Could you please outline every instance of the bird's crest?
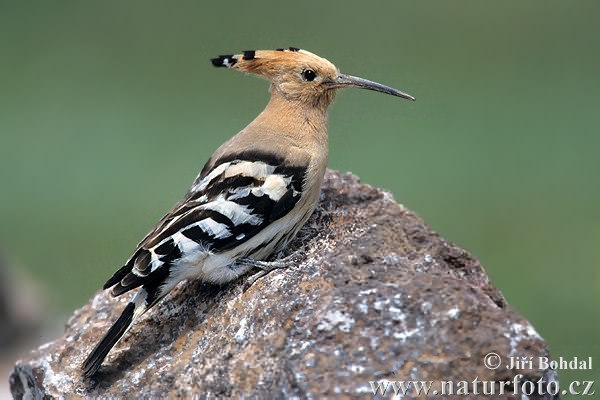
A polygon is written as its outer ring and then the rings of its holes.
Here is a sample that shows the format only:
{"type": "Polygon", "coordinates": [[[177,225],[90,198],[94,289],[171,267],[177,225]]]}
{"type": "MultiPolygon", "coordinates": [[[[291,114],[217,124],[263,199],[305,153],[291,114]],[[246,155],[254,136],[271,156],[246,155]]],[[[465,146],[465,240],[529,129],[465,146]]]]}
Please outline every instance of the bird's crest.
{"type": "Polygon", "coordinates": [[[317,105],[324,109],[331,103],[337,89],[348,87],[353,87],[372,90],[412,100],[414,97],[390,87],[365,79],[339,73],[338,69],[328,60],[310,52],[293,47],[285,49],[267,50],[248,50],[236,55],[224,55],[211,59],[213,65],[217,67],[225,67],[259,75],[266,78],[272,82],[271,91],[282,94],[286,99],[299,100],[308,105],[317,105]]]}
{"type": "Polygon", "coordinates": [[[310,52],[292,47],[286,49],[266,50],[248,50],[236,55],[224,55],[211,59],[214,66],[219,67],[225,67],[260,76],[265,78],[272,82],[271,91],[279,93],[288,99],[299,100],[308,105],[318,104],[325,107],[332,101],[335,94],[335,90],[330,90],[326,83],[335,80],[339,71],[331,62],[310,52]]]}
{"type": "Polygon", "coordinates": [[[284,49],[282,48],[274,50],[248,50],[244,51],[240,54],[220,55],[219,57],[211,59],[214,66],[219,67],[225,67],[239,70],[245,72],[261,75],[269,79],[293,69],[319,69],[333,74],[337,73],[337,69],[332,63],[325,59],[310,52],[293,47],[284,49]]]}

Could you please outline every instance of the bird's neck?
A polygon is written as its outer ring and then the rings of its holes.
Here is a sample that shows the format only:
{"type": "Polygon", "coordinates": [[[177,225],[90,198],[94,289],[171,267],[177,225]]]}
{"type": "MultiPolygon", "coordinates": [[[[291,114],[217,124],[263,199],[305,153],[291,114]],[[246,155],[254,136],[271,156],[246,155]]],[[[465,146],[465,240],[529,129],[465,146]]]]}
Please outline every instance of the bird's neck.
{"type": "Polygon", "coordinates": [[[293,136],[299,136],[299,139],[310,140],[327,141],[327,106],[314,105],[300,100],[287,98],[277,90],[272,90],[271,98],[268,104],[261,114],[256,118],[252,125],[263,127],[280,135],[293,136]]]}

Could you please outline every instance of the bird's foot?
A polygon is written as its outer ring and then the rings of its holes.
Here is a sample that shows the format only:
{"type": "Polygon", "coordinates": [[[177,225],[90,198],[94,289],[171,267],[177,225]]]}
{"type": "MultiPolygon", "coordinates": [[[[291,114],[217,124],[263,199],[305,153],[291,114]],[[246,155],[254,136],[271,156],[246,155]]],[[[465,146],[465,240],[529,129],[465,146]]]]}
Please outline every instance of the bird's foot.
{"type": "Polygon", "coordinates": [[[272,271],[276,269],[280,269],[285,268],[291,266],[295,258],[293,253],[292,255],[282,258],[271,261],[264,261],[256,260],[249,258],[242,258],[236,261],[237,263],[252,266],[260,269],[260,271],[253,275],[249,277],[246,281],[244,285],[244,292],[257,281],[268,274],[272,271]]]}
{"type": "Polygon", "coordinates": [[[260,271],[249,277],[245,280],[243,287],[243,292],[245,292],[257,281],[268,274],[271,271],[260,270],[260,271]]]}

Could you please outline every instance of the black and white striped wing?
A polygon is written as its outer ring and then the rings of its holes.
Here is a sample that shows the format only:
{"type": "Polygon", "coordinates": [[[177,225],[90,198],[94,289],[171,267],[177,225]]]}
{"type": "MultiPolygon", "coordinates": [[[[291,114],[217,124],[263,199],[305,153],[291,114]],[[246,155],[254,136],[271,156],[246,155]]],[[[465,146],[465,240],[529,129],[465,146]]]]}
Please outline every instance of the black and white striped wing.
{"type": "Polygon", "coordinates": [[[154,289],[166,280],[172,266],[197,259],[204,255],[226,252],[249,240],[268,225],[290,212],[301,197],[306,167],[287,165],[284,160],[273,155],[253,152],[222,158],[213,163],[209,162],[183,200],[175,206],[140,244],[129,261],[106,282],[104,289],[113,287],[112,293],[116,296],[143,285],[146,289],[154,289]]]}

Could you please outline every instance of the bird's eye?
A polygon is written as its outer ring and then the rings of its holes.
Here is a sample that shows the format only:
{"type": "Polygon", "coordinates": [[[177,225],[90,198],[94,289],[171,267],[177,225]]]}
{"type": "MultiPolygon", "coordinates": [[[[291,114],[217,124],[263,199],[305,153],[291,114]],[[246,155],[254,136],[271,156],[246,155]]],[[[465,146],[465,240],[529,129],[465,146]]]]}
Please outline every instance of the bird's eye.
{"type": "Polygon", "coordinates": [[[316,78],[316,74],[313,70],[307,69],[302,72],[301,75],[304,80],[307,81],[311,82],[312,81],[316,78]]]}

